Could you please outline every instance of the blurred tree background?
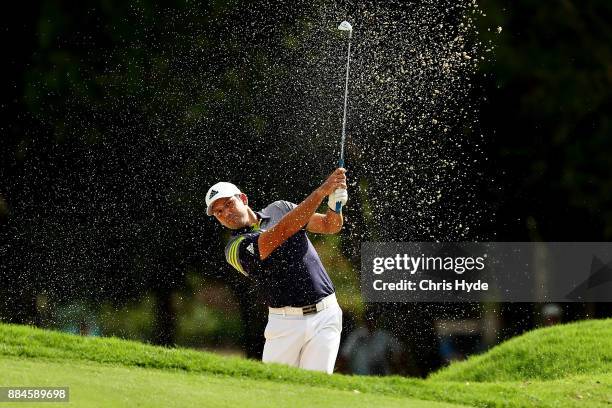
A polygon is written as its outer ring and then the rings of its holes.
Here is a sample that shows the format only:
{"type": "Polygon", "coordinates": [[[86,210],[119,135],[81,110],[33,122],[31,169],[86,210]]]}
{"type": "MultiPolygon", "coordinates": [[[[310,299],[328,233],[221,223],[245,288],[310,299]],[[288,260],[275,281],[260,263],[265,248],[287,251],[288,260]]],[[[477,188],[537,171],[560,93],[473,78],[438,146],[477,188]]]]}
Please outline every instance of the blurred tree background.
{"type": "MultiPolygon", "coordinates": [[[[278,144],[285,133],[280,105],[291,109],[302,95],[289,83],[294,62],[290,53],[312,28],[307,23],[315,13],[308,2],[264,3],[167,1],[163,3],[93,1],[21,3],[4,15],[5,67],[2,97],[0,189],[1,258],[0,317],[3,321],[57,327],[62,319],[76,319],[87,326],[86,315],[96,314],[103,333],[121,335],[167,345],[216,345],[234,338],[250,358],[261,354],[265,310],[246,282],[230,270],[223,259],[224,231],[205,216],[204,195],[209,184],[224,178],[243,186],[255,204],[282,198],[300,200],[334,166],[334,156],[322,138],[311,140],[318,159],[301,161],[292,145],[299,136],[278,144]],[[215,335],[198,341],[199,324],[215,335]],[[280,157],[292,157],[294,167],[288,169],[280,157]],[[252,26],[248,32],[234,29],[240,23],[252,26]],[[58,310],[81,310],[62,318],[58,310]],[[289,174],[289,183],[274,174],[289,174]]],[[[498,241],[610,241],[612,237],[612,180],[608,157],[612,157],[610,112],[612,105],[612,3],[595,0],[577,3],[485,0],[481,5],[487,14],[480,20],[482,36],[494,38],[495,58],[478,71],[479,87],[472,97],[481,104],[479,131],[485,135],[484,152],[489,159],[479,194],[495,215],[481,224],[474,235],[498,241]],[[503,27],[502,36],[486,30],[491,26],[503,27]]],[[[356,184],[347,213],[347,235],[316,242],[349,309],[360,314],[357,245],[368,236],[368,218],[379,209],[367,199],[372,175],[355,169],[356,184]]],[[[389,305],[380,314],[403,316],[409,323],[393,330],[411,342],[416,375],[437,367],[433,321],[440,314],[470,315],[478,305],[459,308],[433,305],[389,305]]],[[[506,337],[536,326],[538,305],[499,305],[506,337]]],[[[564,304],[567,319],[610,316],[610,304],[564,304]]],[[[399,224],[405,214],[395,214],[399,224]]]]}

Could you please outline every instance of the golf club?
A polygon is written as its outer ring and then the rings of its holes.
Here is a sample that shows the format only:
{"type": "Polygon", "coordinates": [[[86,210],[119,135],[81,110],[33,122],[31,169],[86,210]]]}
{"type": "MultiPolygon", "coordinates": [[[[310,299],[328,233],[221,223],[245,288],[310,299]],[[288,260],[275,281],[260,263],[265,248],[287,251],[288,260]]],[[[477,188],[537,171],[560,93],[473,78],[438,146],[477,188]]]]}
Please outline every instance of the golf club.
{"type": "MultiPolygon", "coordinates": [[[[346,69],[345,89],[344,102],[344,109],[342,127],[341,143],[341,147],[339,163],[339,167],[344,167],[344,147],[346,135],[346,122],[347,112],[348,90],[349,73],[350,57],[350,52],[352,32],[352,26],[348,21],[344,21],[338,26],[338,30],[343,31],[348,31],[348,47],[346,69]]],[[[340,212],[342,204],[338,201],[336,204],[336,212],[340,212]]]]}

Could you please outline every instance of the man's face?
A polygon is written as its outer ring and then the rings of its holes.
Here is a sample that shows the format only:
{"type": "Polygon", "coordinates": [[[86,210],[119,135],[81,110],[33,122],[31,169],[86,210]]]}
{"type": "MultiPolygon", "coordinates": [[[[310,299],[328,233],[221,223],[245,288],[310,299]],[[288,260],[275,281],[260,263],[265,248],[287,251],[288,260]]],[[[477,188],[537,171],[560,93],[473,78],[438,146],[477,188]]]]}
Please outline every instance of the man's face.
{"type": "Polygon", "coordinates": [[[246,195],[242,194],[239,196],[235,196],[227,198],[219,198],[213,203],[212,212],[216,219],[225,227],[231,229],[237,229],[249,226],[249,216],[246,195]]]}

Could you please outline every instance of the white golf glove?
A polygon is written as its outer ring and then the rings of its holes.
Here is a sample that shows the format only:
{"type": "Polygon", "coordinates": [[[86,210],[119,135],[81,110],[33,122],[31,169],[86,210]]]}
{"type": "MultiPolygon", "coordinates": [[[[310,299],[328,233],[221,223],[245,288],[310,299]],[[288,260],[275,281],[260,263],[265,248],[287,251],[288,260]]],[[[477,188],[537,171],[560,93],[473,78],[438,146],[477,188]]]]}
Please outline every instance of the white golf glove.
{"type": "Polygon", "coordinates": [[[348,200],[348,193],[346,189],[338,189],[331,193],[328,197],[328,205],[331,210],[336,211],[336,202],[340,202],[342,206],[346,205],[346,204],[348,200]]]}

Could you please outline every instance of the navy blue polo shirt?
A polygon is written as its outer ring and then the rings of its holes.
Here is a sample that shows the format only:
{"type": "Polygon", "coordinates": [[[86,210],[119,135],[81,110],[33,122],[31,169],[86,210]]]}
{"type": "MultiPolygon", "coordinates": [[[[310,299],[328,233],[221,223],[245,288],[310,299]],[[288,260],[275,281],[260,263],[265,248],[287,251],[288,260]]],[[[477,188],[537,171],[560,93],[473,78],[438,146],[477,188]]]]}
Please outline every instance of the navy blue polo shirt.
{"type": "Polygon", "coordinates": [[[259,220],[259,225],[234,231],[230,240],[225,249],[226,260],[238,271],[253,279],[257,287],[264,295],[267,305],[271,307],[280,307],[289,306],[300,307],[316,303],[323,298],[333,293],[335,289],[315,249],[307,236],[305,229],[300,230],[272,252],[264,261],[259,258],[258,239],[261,232],[271,228],[278,223],[283,216],[297,206],[287,201],[276,201],[269,205],[261,211],[256,213],[259,220]]]}

